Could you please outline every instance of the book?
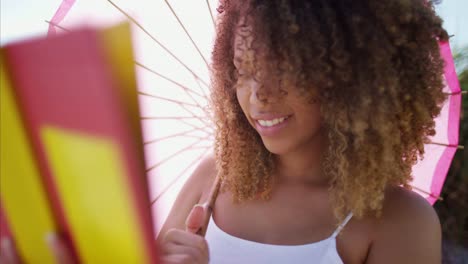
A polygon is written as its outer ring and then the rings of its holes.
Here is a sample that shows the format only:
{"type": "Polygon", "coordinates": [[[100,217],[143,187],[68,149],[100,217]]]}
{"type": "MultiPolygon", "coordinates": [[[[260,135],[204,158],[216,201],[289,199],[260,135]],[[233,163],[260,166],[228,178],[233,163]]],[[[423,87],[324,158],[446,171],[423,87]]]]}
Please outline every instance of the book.
{"type": "Polygon", "coordinates": [[[84,263],[157,263],[157,257],[146,176],[133,61],[129,25],[122,25],[103,31],[87,28],[48,38],[31,40],[6,46],[1,49],[2,62],[1,87],[1,201],[3,218],[24,263],[54,263],[43,238],[50,232],[56,232],[64,237],[78,260],[84,263]]]}

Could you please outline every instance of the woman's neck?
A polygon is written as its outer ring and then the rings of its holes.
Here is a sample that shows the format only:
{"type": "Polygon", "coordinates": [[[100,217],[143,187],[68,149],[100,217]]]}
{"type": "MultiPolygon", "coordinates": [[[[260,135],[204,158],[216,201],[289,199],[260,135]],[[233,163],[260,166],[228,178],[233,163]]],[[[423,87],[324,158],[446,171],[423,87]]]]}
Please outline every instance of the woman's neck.
{"type": "Polygon", "coordinates": [[[319,136],[314,138],[306,144],[303,144],[294,150],[281,155],[276,155],[277,172],[278,176],[277,180],[281,182],[286,182],[302,184],[323,185],[329,184],[327,180],[321,171],[322,158],[322,154],[327,144],[326,140],[324,140],[324,136],[320,134],[319,136]]]}

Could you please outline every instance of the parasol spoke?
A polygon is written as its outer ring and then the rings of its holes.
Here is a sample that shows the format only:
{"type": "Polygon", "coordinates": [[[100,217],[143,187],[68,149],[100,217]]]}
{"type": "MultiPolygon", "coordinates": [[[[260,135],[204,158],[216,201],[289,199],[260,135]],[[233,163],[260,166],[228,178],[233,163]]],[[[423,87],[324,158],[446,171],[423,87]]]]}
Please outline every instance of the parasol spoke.
{"type": "MultiPolygon", "coordinates": [[[[189,109],[188,110],[187,106],[181,105],[182,109],[183,108],[188,112],[192,114],[192,115],[197,117],[199,121],[203,123],[207,126],[211,126],[210,125],[209,121],[206,120],[208,120],[208,116],[204,116],[203,118],[198,118],[198,116],[189,109]]],[[[203,108],[202,110],[206,113],[205,114],[209,115],[210,114],[206,111],[207,110],[203,108]]]]}
{"type": "Polygon", "coordinates": [[[440,201],[443,201],[443,198],[441,196],[437,196],[431,193],[417,187],[413,185],[410,186],[415,189],[416,189],[416,190],[432,197],[440,201]]]}
{"type": "Polygon", "coordinates": [[[187,37],[188,37],[192,44],[195,48],[202,59],[205,63],[208,69],[210,68],[208,63],[206,59],[202,53],[199,48],[194,41],[190,34],[187,30],[185,26],[180,19],[170,4],[167,0],[165,0],[165,2],[168,7],[171,11],[174,16],[184,31],[187,37]]]}
{"type": "Polygon", "coordinates": [[[430,142],[429,144],[439,145],[442,146],[451,147],[463,150],[464,148],[464,146],[462,145],[457,145],[449,144],[434,142],[430,142]]]}
{"type": "Polygon", "coordinates": [[[177,100],[169,98],[159,96],[151,94],[146,93],[141,91],[138,91],[138,94],[150,97],[157,99],[162,100],[169,102],[170,102],[181,105],[189,106],[198,108],[203,109],[201,106],[194,104],[177,100]]]}
{"type": "Polygon", "coordinates": [[[183,119],[179,120],[177,121],[179,121],[194,128],[200,129],[206,133],[210,135],[212,135],[212,130],[208,130],[208,132],[206,129],[211,127],[203,126],[205,127],[199,127],[183,119]]]}
{"type": "MultiPolygon", "coordinates": [[[[196,75],[194,75],[195,80],[202,93],[202,94],[199,93],[175,81],[161,74],[137,61],[134,61],[135,64],[152,73],[170,82],[183,89],[191,98],[194,102],[198,102],[189,93],[192,93],[207,100],[208,100],[208,97],[204,89],[200,86],[200,82],[201,82],[208,88],[210,87],[201,79],[196,75]]],[[[63,30],[67,32],[71,32],[71,30],[67,29],[66,28],[47,20],[45,20],[45,22],[50,24],[63,30]]],[[[203,109],[203,107],[199,106],[199,107],[203,109]]]]}
{"type": "MultiPolygon", "coordinates": [[[[207,132],[200,129],[202,128],[198,129],[194,128],[194,129],[187,130],[179,133],[173,134],[163,137],[154,139],[150,141],[144,142],[144,145],[155,143],[160,141],[176,137],[184,136],[188,134],[196,131],[200,131],[200,130],[205,133],[207,132]]],[[[206,127],[201,127],[203,128],[207,127],[205,126],[206,127]]],[[[204,137],[199,137],[202,138],[204,137]]],[[[209,134],[208,136],[210,136],[209,134]]]]}
{"type": "MultiPolygon", "coordinates": [[[[195,149],[204,149],[213,147],[210,145],[205,145],[207,146],[195,146],[191,148],[192,150],[195,149]]],[[[203,139],[205,140],[200,140],[203,141],[211,142],[207,139],[203,139]]]]}
{"type": "MultiPolygon", "coordinates": [[[[205,91],[201,86],[199,81],[197,79],[196,81],[197,85],[202,92],[207,101],[209,101],[208,96],[205,91]]],[[[212,88],[208,87],[206,87],[210,90],[212,88]]]]}
{"type": "Polygon", "coordinates": [[[215,20],[213,14],[209,1],[210,0],[206,0],[207,7],[209,11],[210,15],[213,25],[214,28],[216,24],[215,25],[215,20]]]}
{"type": "MultiPolygon", "coordinates": [[[[168,98],[166,98],[150,94],[144,92],[138,91],[139,94],[150,97],[171,102],[178,104],[188,112],[195,116],[197,115],[193,112],[186,107],[189,106],[200,108],[205,114],[209,115],[208,111],[198,103],[198,101],[190,94],[192,93],[205,99],[208,100],[208,97],[204,90],[200,85],[199,79],[201,81],[197,76],[194,76],[197,84],[203,94],[201,94],[173,80],[138,62],[134,61],[135,64],[152,73],[170,82],[183,89],[186,93],[195,103],[195,104],[188,103],[168,98]]],[[[71,30],[65,28],[50,21],[45,20],[45,22],[50,24],[63,30],[67,32],[71,32],[71,30]]],[[[209,125],[205,118],[197,118],[206,125],[209,125]]]]}
{"type": "Polygon", "coordinates": [[[156,202],[158,201],[160,197],[161,197],[178,181],[188,170],[189,169],[202,159],[207,153],[209,150],[210,149],[206,149],[204,152],[195,159],[181,172],[176,176],[174,178],[155,198],[151,201],[151,206],[156,202]]]}
{"type": "Polygon", "coordinates": [[[197,116],[159,116],[154,116],[152,117],[141,117],[142,120],[173,120],[190,119],[200,119],[203,117],[197,116]]]}
{"type": "Polygon", "coordinates": [[[462,95],[466,95],[468,91],[463,91],[459,90],[461,91],[450,93],[443,93],[446,95],[456,95],[461,94],[462,95]]]}
{"type": "Polygon", "coordinates": [[[208,85],[206,81],[205,81],[201,78],[189,67],[169,49],[159,41],[134,18],[129,14],[122,9],[112,1],[110,0],[106,0],[113,6],[139,28],[158,45],[167,53],[173,58],[182,66],[192,74],[195,78],[200,80],[202,82],[208,87],[208,85]]]}
{"type": "MultiPolygon", "coordinates": [[[[173,80],[146,66],[139,62],[135,61],[135,64],[152,73],[174,84],[182,89],[188,93],[192,93],[198,96],[206,99],[208,98],[206,94],[201,94],[173,80]]],[[[203,88],[202,91],[204,92],[203,88]]]]}
{"type": "MultiPolygon", "coordinates": [[[[198,141],[197,141],[181,149],[167,157],[157,163],[146,170],[146,172],[148,172],[156,168],[165,162],[166,162],[171,159],[184,152],[191,149],[201,141],[202,140],[198,141]]],[[[203,139],[207,139],[210,137],[208,136],[203,139]]]]}
{"type": "Polygon", "coordinates": [[[192,115],[193,117],[198,119],[198,120],[206,125],[209,125],[207,121],[206,122],[207,116],[200,117],[195,113],[188,108],[187,106],[191,106],[193,107],[200,108],[205,114],[209,115],[205,108],[198,104],[197,105],[173,99],[162,97],[155,95],[149,94],[144,92],[138,91],[139,94],[157,99],[166,101],[174,103],[179,105],[186,111],[192,115]]]}
{"type": "MultiPolygon", "coordinates": [[[[196,103],[196,107],[198,107],[204,111],[208,116],[209,114],[205,108],[201,106],[198,102],[192,95],[193,94],[203,98],[208,101],[208,97],[204,89],[200,86],[200,82],[206,86],[209,90],[209,86],[205,83],[207,82],[204,81],[195,74],[193,74],[193,76],[202,94],[199,93],[163,75],[137,61],[134,61],[135,64],[148,71],[170,82],[183,89],[190,98],[196,103]]],[[[71,32],[71,30],[65,28],[54,23],[50,21],[45,20],[45,22],[57,27],[67,32],[71,32]]],[[[161,99],[170,101],[170,99],[166,99],[160,98],[161,99]]],[[[120,8],[116,7],[120,10],[122,10],[120,8]]],[[[123,10],[120,12],[124,12],[123,10]]],[[[149,94],[144,94],[147,95],[149,94]]]]}
{"type": "MultiPolygon", "coordinates": [[[[199,139],[199,142],[206,141],[208,140],[204,138],[205,137],[194,135],[190,135],[187,134],[183,135],[178,135],[181,137],[187,137],[199,139]]],[[[165,139],[159,139],[157,140],[156,141],[156,142],[164,140],[165,139]]],[[[200,148],[198,147],[192,147],[192,149],[195,149],[200,148]]],[[[173,138],[173,136],[169,137],[169,138],[173,138]]],[[[200,147],[204,147],[205,146],[200,146],[200,147]]],[[[167,139],[168,139],[168,138],[164,138],[167,139]]]]}
{"type": "Polygon", "coordinates": [[[57,24],[47,20],[45,20],[45,22],[64,31],[67,32],[71,32],[71,31],[57,24]]]}

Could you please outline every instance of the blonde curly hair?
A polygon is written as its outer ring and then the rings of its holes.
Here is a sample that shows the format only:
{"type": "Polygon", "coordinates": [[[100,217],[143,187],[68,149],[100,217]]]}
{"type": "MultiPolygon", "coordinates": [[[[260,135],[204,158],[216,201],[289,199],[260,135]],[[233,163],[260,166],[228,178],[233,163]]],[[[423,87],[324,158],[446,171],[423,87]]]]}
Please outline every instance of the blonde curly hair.
{"type": "Polygon", "coordinates": [[[316,0],[312,1],[278,0],[226,0],[220,4],[215,43],[212,55],[212,90],[211,99],[216,127],[215,150],[218,172],[223,182],[223,189],[231,191],[235,202],[240,202],[261,197],[267,200],[272,188],[272,175],[275,169],[273,155],[264,146],[259,135],[249,124],[237,100],[235,86],[238,81],[238,73],[233,63],[234,53],[234,37],[240,18],[247,17],[255,38],[253,48],[255,71],[262,65],[274,65],[267,74],[280,74],[283,85],[292,85],[306,96],[315,96],[321,103],[320,110],[329,144],[324,157],[323,170],[330,182],[330,192],[335,215],[341,220],[350,209],[358,219],[366,214],[381,215],[385,187],[391,185],[401,185],[410,189],[412,165],[424,154],[424,144],[428,142],[428,137],[435,134],[433,119],[439,114],[446,96],[443,92],[443,61],[440,56],[438,41],[448,41],[447,33],[442,27],[442,19],[435,14],[433,3],[423,0],[316,0]]]}

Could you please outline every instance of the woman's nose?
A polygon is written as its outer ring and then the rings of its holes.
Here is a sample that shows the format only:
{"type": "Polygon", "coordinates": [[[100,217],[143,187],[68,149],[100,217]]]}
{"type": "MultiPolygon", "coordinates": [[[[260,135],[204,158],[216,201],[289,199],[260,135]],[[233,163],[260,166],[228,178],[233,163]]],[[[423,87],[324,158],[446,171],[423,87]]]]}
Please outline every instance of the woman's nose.
{"type": "Polygon", "coordinates": [[[263,104],[272,103],[276,103],[282,99],[287,93],[276,85],[270,85],[266,84],[264,85],[255,85],[251,94],[251,102],[252,104],[259,103],[263,104]]]}

